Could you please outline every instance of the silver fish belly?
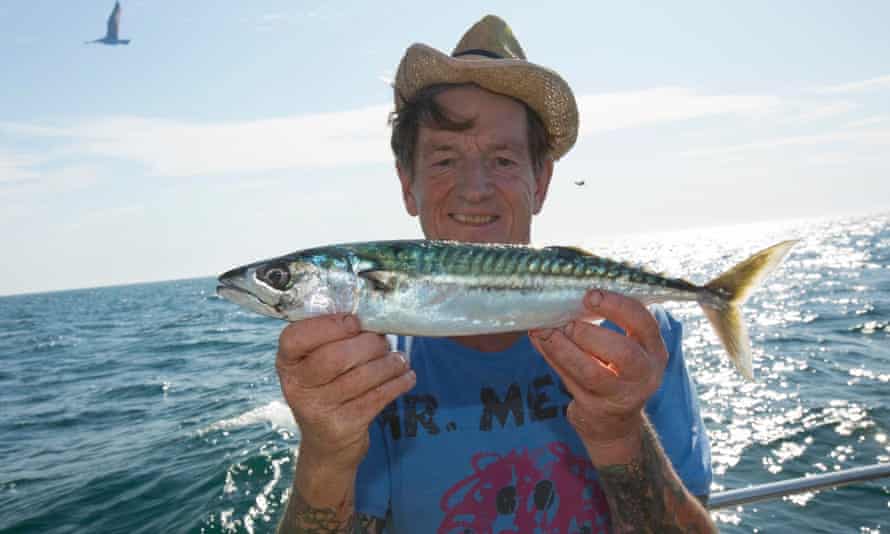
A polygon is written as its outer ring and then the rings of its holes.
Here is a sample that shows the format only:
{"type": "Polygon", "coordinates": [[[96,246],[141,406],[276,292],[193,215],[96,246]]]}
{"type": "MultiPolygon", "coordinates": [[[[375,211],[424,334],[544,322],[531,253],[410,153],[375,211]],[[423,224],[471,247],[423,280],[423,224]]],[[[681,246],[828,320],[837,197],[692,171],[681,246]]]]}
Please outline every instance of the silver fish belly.
{"type": "Polygon", "coordinates": [[[323,314],[345,312],[357,314],[365,330],[393,334],[432,336],[455,336],[498,333],[559,326],[577,317],[582,310],[582,297],[587,290],[597,288],[627,295],[645,304],[672,301],[695,301],[700,304],[741,372],[750,377],[750,347],[739,307],[762,279],[779,264],[795,242],[784,242],[757,253],[702,287],[678,278],[671,278],[571,247],[536,248],[522,245],[465,243],[441,241],[407,240],[344,244],[310,249],[233,269],[219,277],[218,295],[259,313],[292,321],[323,314]]]}
{"type": "Polygon", "coordinates": [[[414,249],[396,255],[402,259],[392,262],[382,262],[377,270],[372,266],[360,276],[373,278],[374,283],[363,285],[355,312],[369,328],[382,332],[434,336],[452,336],[507,332],[563,325],[581,312],[584,292],[594,287],[636,296],[651,302],[668,299],[679,300],[695,300],[695,289],[691,287],[668,287],[667,278],[662,285],[646,285],[644,273],[618,263],[598,261],[569,250],[541,249],[510,246],[476,245],[425,242],[414,249]]]}

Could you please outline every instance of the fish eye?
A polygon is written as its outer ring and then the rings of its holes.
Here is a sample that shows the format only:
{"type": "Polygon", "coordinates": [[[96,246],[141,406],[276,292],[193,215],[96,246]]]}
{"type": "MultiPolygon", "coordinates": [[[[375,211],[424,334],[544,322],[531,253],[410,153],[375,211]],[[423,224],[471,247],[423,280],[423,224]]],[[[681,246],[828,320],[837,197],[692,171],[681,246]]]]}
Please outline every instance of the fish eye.
{"type": "Polygon", "coordinates": [[[291,278],[288,270],[285,266],[275,265],[270,267],[263,269],[257,271],[257,274],[261,281],[262,281],[273,288],[282,291],[287,289],[291,278]]]}

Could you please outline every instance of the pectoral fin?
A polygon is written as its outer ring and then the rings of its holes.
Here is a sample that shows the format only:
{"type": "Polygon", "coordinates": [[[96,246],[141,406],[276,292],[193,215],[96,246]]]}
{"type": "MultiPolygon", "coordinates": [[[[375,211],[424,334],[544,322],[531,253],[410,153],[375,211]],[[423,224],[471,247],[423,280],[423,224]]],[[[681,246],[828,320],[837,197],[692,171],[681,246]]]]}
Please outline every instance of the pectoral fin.
{"type": "Polygon", "coordinates": [[[369,281],[374,289],[383,292],[389,292],[396,289],[398,282],[398,276],[395,272],[383,270],[366,270],[358,273],[358,276],[369,281]]]}

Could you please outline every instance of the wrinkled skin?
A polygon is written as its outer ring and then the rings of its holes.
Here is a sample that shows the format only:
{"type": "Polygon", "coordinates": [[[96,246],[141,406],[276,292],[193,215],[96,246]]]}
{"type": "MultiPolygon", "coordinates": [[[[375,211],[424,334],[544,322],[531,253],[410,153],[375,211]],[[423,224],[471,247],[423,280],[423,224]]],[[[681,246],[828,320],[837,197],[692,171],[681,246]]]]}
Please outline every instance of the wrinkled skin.
{"type": "Polygon", "coordinates": [[[531,333],[532,343],[561,377],[573,398],[566,415],[595,460],[601,456],[603,461],[609,463],[622,460],[621,450],[637,443],[642,422],[642,410],[647,399],[658,389],[668,358],[668,354],[654,318],[638,301],[613,293],[597,291],[589,291],[584,303],[590,318],[605,318],[620,326],[629,335],[623,335],[583,320],[572,321],[562,329],[539,330],[531,333]]]}
{"type": "Polygon", "coordinates": [[[526,118],[523,106],[514,100],[471,87],[461,87],[442,92],[437,101],[452,118],[460,121],[474,120],[473,128],[461,131],[436,130],[423,127],[419,129],[413,170],[398,168],[406,210],[410,215],[418,217],[425,236],[429,239],[443,239],[474,242],[529,243],[532,217],[540,212],[546,197],[553,169],[552,161],[548,161],[542,170],[536,175],[528,148],[526,118]]]}
{"type": "Polygon", "coordinates": [[[282,525],[282,532],[299,531],[296,525],[317,524],[347,525],[351,523],[355,471],[367,452],[369,444],[368,426],[377,414],[395,398],[411,389],[417,381],[414,372],[410,370],[403,355],[391,351],[384,336],[361,331],[359,320],[352,315],[334,314],[297,321],[286,327],[280,336],[276,367],[284,397],[289,406],[300,429],[302,436],[293,491],[301,498],[290,500],[282,525]],[[309,518],[297,506],[306,504],[322,509],[309,518]]]}
{"type": "Polygon", "coordinates": [[[276,366],[285,398],[301,428],[301,454],[324,453],[333,455],[346,465],[360,462],[367,448],[366,426],[393,398],[410,389],[414,383],[414,376],[403,355],[391,351],[384,336],[361,331],[359,321],[351,315],[329,315],[295,322],[282,331],[276,366]]]}

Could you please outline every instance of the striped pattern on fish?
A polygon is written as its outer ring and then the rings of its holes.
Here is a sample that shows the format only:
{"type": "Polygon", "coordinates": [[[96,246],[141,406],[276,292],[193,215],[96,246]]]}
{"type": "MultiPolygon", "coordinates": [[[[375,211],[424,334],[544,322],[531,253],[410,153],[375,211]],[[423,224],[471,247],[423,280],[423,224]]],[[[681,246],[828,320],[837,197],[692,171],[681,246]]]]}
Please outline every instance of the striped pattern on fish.
{"type": "Polygon", "coordinates": [[[783,259],[796,241],[785,241],[754,255],[702,287],[679,278],[672,278],[571,247],[537,248],[523,245],[465,243],[444,241],[404,240],[342,244],[309,249],[231,270],[220,276],[219,295],[258,313],[292,321],[326,313],[355,312],[366,330],[392,334],[435,336],[475,335],[561,326],[581,313],[583,293],[592,288],[621,293],[648,304],[670,301],[698,301],[740,372],[748,378],[752,377],[750,345],[739,307],[755,288],[783,259]]]}

